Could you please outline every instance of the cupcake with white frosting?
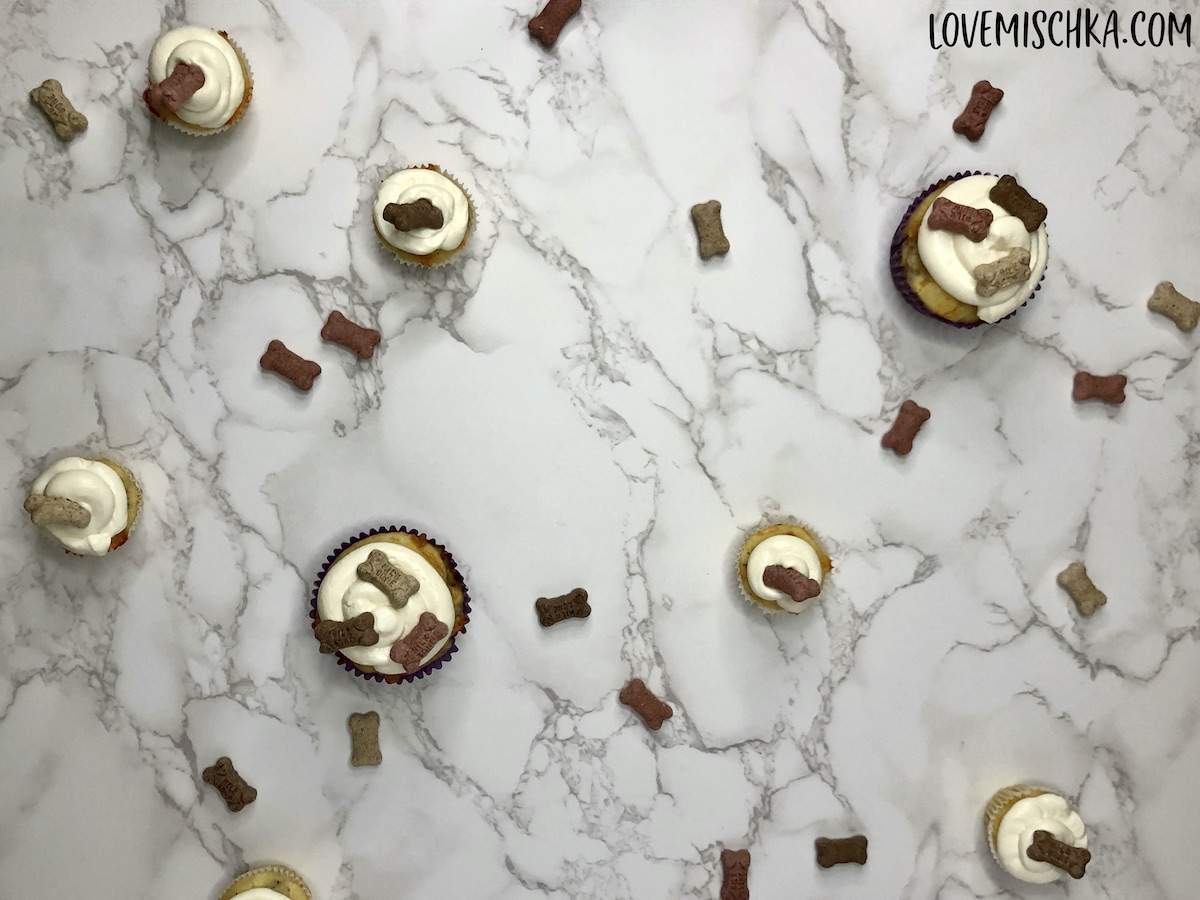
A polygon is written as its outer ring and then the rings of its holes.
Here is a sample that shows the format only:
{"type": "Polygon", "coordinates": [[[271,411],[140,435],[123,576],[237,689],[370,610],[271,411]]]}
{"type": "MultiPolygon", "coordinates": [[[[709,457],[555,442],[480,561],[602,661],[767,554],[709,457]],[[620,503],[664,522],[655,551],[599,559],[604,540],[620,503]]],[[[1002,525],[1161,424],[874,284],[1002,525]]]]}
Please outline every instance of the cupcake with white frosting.
{"type": "Polygon", "coordinates": [[[122,546],[127,540],[136,522],[141,506],[141,491],[131,472],[119,463],[103,458],[68,457],[51,464],[32,484],[23,506],[33,522],[59,542],[68,553],[80,556],[104,556],[122,546]]]}
{"type": "Polygon", "coordinates": [[[818,540],[806,527],[794,522],[782,522],[758,528],[745,539],[738,554],[737,577],[743,595],[747,601],[769,612],[799,613],[815,602],[832,567],[830,559],[818,540]]]}
{"type": "Polygon", "coordinates": [[[376,233],[383,246],[403,262],[427,268],[438,266],[452,260],[465,245],[474,228],[475,212],[469,195],[459,182],[435,165],[428,164],[399,170],[386,178],[379,189],[373,207],[373,222],[376,233]]]}
{"type": "Polygon", "coordinates": [[[148,67],[149,87],[142,96],[153,114],[181,132],[194,136],[211,136],[229,129],[243,117],[253,95],[253,74],[242,50],[225,32],[197,26],[181,26],[161,35],[152,48],[148,67]]]}
{"type": "Polygon", "coordinates": [[[311,894],[307,886],[299,875],[287,867],[276,865],[256,867],[244,873],[236,878],[220,896],[218,900],[311,900],[311,894]]]}
{"type": "Polygon", "coordinates": [[[985,808],[985,826],[989,847],[995,860],[1007,873],[1024,882],[1040,884],[1050,883],[1066,877],[1081,878],[1091,857],[1085,824],[1066,798],[1046,788],[1018,783],[1002,789],[992,796],[985,808]]]}

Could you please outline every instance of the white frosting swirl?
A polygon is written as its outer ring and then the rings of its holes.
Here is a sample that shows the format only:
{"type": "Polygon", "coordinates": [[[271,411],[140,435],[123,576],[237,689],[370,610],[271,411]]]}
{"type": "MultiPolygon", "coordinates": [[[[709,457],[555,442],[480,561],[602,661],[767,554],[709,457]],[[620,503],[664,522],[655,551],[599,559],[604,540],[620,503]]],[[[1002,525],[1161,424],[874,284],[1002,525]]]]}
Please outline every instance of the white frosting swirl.
{"type": "Polygon", "coordinates": [[[235,900],[276,900],[281,897],[286,899],[286,895],[268,888],[255,888],[248,891],[242,892],[235,895],[235,900]]]}
{"type": "Polygon", "coordinates": [[[431,169],[410,168],[397,172],[385,180],[379,191],[374,207],[374,221],[379,234],[393,247],[415,255],[424,256],[439,250],[452,250],[460,246],[464,240],[469,221],[469,202],[463,190],[449,178],[431,169]],[[397,229],[383,218],[383,211],[389,203],[406,204],[423,198],[429,200],[443,214],[443,225],[440,229],[420,228],[405,232],[397,229]]]}
{"type": "Polygon", "coordinates": [[[1034,832],[1040,830],[1047,831],[1058,840],[1075,847],[1086,848],[1088,843],[1084,822],[1063,797],[1051,792],[1019,800],[1005,813],[998,828],[994,847],[997,860],[1008,873],[1025,882],[1044,884],[1063,878],[1066,873],[1048,863],[1028,858],[1027,851],[1033,840],[1034,832]]]}
{"type": "Polygon", "coordinates": [[[948,185],[939,196],[963,205],[992,211],[994,217],[987,236],[981,242],[973,242],[968,237],[946,230],[933,230],[928,227],[928,210],[919,228],[917,248],[922,264],[940,287],[957,300],[976,307],[979,318],[987,323],[995,322],[1012,312],[1026,300],[1041,279],[1047,263],[1048,239],[1044,222],[1034,233],[1027,232],[1022,221],[989,199],[989,191],[1000,180],[996,175],[976,175],[963,178],[948,185]],[[973,271],[976,266],[1003,258],[1013,248],[1027,249],[1030,254],[1030,276],[1026,281],[1006,287],[987,297],[979,295],[973,271]]]}
{"type": "Polygon", "coordinates": [[[205,81],[202,87],[178,109],[175,115],[184,122],[203,128],[218,128],[227,123],[244,100],[246,85],[245,74],[237,52],[229,41],[212,29],[194,26],[185,26],[170,30],[160,37],[151,51],[149,72],[152,82],[157,84],[167,78],[179,62],[187,62],[203,70],[205,81]]]}
{"type": "Polygon", "coordinates": [[[752,549],[747,562],[747,578],[752,591],[761,598],[775,603],[786,611],[797,612],[804,608],[804,604],[795,602],[788,594],[765,585],[763,575],[766,568],[772,565],[779,565],[796,570],[820,584],[823,579],[823,572],[819,557],[814,547],[802,538],[792,535],[783,534],[769,537],[759,543],[752,549]]]}
{"type": "Polygon", "coordinates": [[[71,551],[81,555],[102,556],[110,552],[112,536],[124,531],[128,524],[128,500],[125,486],[116,470],[103,462],[76,457],[67,457],[53,464],[35,480],[31,488],[30,494],[67,498],[84,507],[91,514],[87,526],[45,525],[45,529],[71,551]]]}
{"type": "MultiPolygon", "coordinates": [[[[343,621],[365,612],[371,612],[375,618],[374,627],[379,636],[379,642],[369,647],[358,646],[342,649],[341,653],[357,664],[371,667],[384,674],[403,674],[405,669],[390,659],[391,645],[410,632],[423,612],[430,611],[452,631],[455,620],[455,610],[450,589],[432,565],[413,549],[390,542],[376,541],[359,545],[338,559],[327,572],[318,591],[318,611],[322,620],[343,621]],[[375,586],[358,578],[357,569],[374,549],[383,552],[392,564],[418,580],[420,588],[401,609],[393,609],[387,596],[375,586]]],[[[449,634],[422,659],[423,666],[436,657],[450,638],[449,634]]]]}

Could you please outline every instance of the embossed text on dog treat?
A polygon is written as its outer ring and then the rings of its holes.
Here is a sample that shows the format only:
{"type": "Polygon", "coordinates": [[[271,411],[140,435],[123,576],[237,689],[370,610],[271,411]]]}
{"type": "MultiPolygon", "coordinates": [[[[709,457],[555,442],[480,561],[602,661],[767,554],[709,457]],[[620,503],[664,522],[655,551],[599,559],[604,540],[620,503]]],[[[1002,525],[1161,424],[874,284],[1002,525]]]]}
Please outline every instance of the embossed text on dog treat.
{"type": "Polygon", "coordinates": [[[259,360],[261,368],[279,375],[301,391],[309,391],[313,385],[315,378],[321,374],[321,366],[296,354],[289,349],[279,340],[270,340],[266,351],[259,360]]]}
{"type": "Polygon", "coordinates": [[[1171,282],[1165,281],[1157,285],[1148,303],[1148,307],[1151,311],[1171,319],[1181,331],[1192,332],[1200,322],[1200,303],[1192,300],[1179,292],[1171,282]]]}
{"type": "Polygon", "coordinates": [[[634,710],[642,719],[647,728],[654,731],[659,730],[665,721],[673,716],[673,708],[653,694],[641,678],[635,678],[619,691],[618,698],[620,702],[634,710]]]}
{"type": "Polygon", "coordinates": [[[248,805],[254,802],[257,796],[257,790],[246,782],[238,772],[229,757],[220,757],[213,765],[203,770],[201,779],[215,788],[221,796],[230,812],[238,812],[248,805]]]}
{"type": "Polygon", "coordinates": [[[965,236],[970,240],[977,243],[986,238],[993,220],[992,210],[972,207],[960,204],[940,196],[933,203],[925,223],[933,230],[944,230],[965,236]]]}
{"type": "Polygon", "coordinates": [[[931,416],[931,411],[910,400],[905,400],[900,408],[899,414],[894,424],[882,438],[882,446],[893,451],[900,456],[907,456],[912,450],[914,438],[924,424],[931,416]]]}
{"type": "Polygon", "coordinates": [[[1047,863],[1065,872],[1074,879],[1083,879],[1092,856],[1088,849],[1070,845],[1055,838],[1051,832],[1039,829],[1034,831],[1033,840],[1025,852],[1030,859],[1047,863]]]}
{"type": "Polygon", "coordinates": [[[1037,231],[1047,217],[1048,211],[1045,205],[1030,195],[1026,189],[1020,185],[1012,175],[1007,174],[1002,176],[989,192],[989,199],[1014,216],[1021,220],[1027,232],[1037,231]]]}
{"type": "Polygon", "coordinates": [[[1089,617],[1108,602],[1106,595],[1098,589],[1088,574],[1085,565],[1079,561],[1073,562],[1056,577],[1057,584],[1065,590],[1074,602],[1080,614],[1089,617]]]}
{"type": "Polygon", "coordinates": [[[766,587],[782,591],[788,595],[795,602],[800,603],[816,596],[820,593],[821,587],[820,583],[797,570],[781,565],[768,565],[763,572],[763,582],[766,587]]]}
{"type": "Polygon", "coordinates": [[[87,526],[92,518],[88,509],[68,498],[31,494],[26,499],[23,505],[26,512],[30,514],[33,524],[39,526],[56,525],[82,528],[87,526]]]}
{"type": "Polygon", "coordinates": [[[65,95],[61,83],[54,79],[48,79],[30,91],[31,101],[38,106],[50,121],[59,140],[69,141],[88,127],[88,119],[79,112],[65,95]]]}
{"type": "Polygon", "coordinates": [[[420,198],[414,201],[406,203],[387,203],[381,217],[399,230],[406,232],[421,228],[439,229],[444,225],[444,214],[428,198],[420,198]]]}
{"type": "Polygon", "coordinates": [[[143,98],[151,110],[159,117],[164,117],[169,113],[176,113],[205,83],[205,75],[203,69],[185,61],[179,61],[169,75],[162,81],[149,87],[144,93],[143,98]]]}
{"type": "Polygon", "coordinates": [[[723,849],[720,856],[723,872],[719,900],[749,900],[750,896],[748,881],[748,874],[751,863],[751,854],[747,849],[735,850],[723,849]]]}
{"type": "Polygon", "coordinates": [[[1124,402],[1127,377],[1122,374],[1116,374],[1105,376],[1098,376],[1087,372],[1079,371],[1074,376],[1072,396],[1077,403],[1092,400],[1098,400],[1111,405],[1119,405],[1124,402]]]}
{"type": "Polygon", "coordinates": [[[1027,281],[1031,275],[1030,263],[1031,255],[1027,248],[1013,248],[1002,258],[992,262],[978,265],[973,270],[977,293],[984,297],[992,296],[1004,288],[1027,281]]]}
{"type": "Polygon", "coordinates": [[[850,863],[865,865],[868,859],[868,839],[862,834],[844,838],[836,838],[819,837],[815,840],[816,862],[821,868],[829,868],[835,865],[850,863]]]}
{"type": "Polygon", "coordinates": [[[363,646],[372,646],[378,643],[380,637],[374,628],[374,615],[368,611],[359,614],[347,620],[341,621],[328,619],[322,620],[315,625],[314,633],[319,642],[319,653],[327,654],[350,647],[363,646]]]}
{"type": "Polygon", "coordinates": [[[320,333],[322,339],[342,346],[350,350],[363,359],[370,358],[381,339],[381,333],[377,330],[364,327],[353,322],[340,312],[334,310],[329,316],[320,333]]]}
{"type": "Polygon", "coordinates": [[[393,644],[389,655],[392,660],[403,667],[406,673],[412,673],[421,667],[422,661],[449,632],[449,628],[430,611],[425,611],[421,615],[413,629],[405,636],[393,644]]]}
{"type": "Polygon", "coordinates": [[[379,550],[372,550],[365,561],[357,566],[356,573],[360,579],[373,585],[387,596],[391,605],[397,609],[403,608],[411,597],[419,591],[420,585],[418,579],[392,564],[386,554],[379,550]]]}
{"type": "Polygon", "coordinates": [[[591,612],[587,591],[582,588],[576,588],[566,594],[549,598],[538,598],[535,603],[535,608],[540,625],[545,629],[568,619],[589,617],[591,612]]]}
{"type": "Polygon", "coordinates": [[[724,232],[721,216],[721,203],[716,200],[712,200],[692,206],[691,215],[698,238],[700,257],[706,260],[715,255],[725,255],[730,249],[730,244],[724,232]]]}
{"type": "Polygon", "coordinates": [[[563,29],[572,17],[577,14],[581,7],[581,0],[549,0],[539,14],[529,21],[528,30],[531,36],[548,49],[554,45],[563,29]]]}
{"type": "Polygon", "coordinates": [[[1003,98],[1004,92],[1000,89],[993,87],[987,80],[977,82],[973,87],[971,95],[962,113],[953,122],[953,131],[962,135],[976,143],[983,135],[991,115],[1003,98]]]}
{"type": "Polygon", "coordinates": [[[350,763],[352,767],[378,766],[383,762],[379,741],[379,729],[380,719],[377,712],[370,711],[366,713],[352,713],[348,719],[348,726],[351,736],[351,758],[350,763]]]}

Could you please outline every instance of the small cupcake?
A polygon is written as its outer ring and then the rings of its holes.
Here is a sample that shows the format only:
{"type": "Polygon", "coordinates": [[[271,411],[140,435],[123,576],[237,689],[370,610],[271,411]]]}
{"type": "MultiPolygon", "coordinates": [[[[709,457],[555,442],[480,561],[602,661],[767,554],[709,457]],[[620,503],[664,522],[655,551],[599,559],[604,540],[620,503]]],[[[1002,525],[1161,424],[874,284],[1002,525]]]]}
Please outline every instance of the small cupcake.
{"type": "Polygon", "coordinates": [[[1081,879],[1091,857],[1084,822],[1065,798],[1045,788],[1018,783],[1002,789],[994,794],[985,808],[985,826],[989,847],[998,864],[1012,876],[1024,882],[1044,884],[1056,881],[1067,875],[1081,879]]]}
{"type": "Polygon", "coordinates": [[[453,259],[464,246],[474,227],[475,213],[470,197],[458,182],[434,164],[401,169],[384,180],[377,195],[373,209],[373,223],[378,237],[385,247],[404,262],[427,268],[439,266],[453,259]]]}
{"type": "Polygon", "coordinates": [[[23,505],[33,522],[58,540],[67,552],[79,556],[103,556],[120,547],[126,542],[136,522],[141,506],[141,491],[132,474],[123,466],[109,459],[97,458],[67,457],[52,464],[33,483],[23,505]]]}
{"type": "Polygon", "coordinates": [[[892,240],[890,263],[893,281],[905,301],[924,314],[959,327],[973,327],[1006,319],[1031,298],[1039,287],[1047,264],[1048,240],[1045,225],[1046,207],[1027,193],[1012,176],[958,174],[932,185],[911,204],[892,240]]]}
{"type": "Polygon", "coordinates": [[[744,596],[751,603],[769,612],[797,613],[804,609],[807,601],[819,595],[825,577],[832,569],[831,561],[815,536],[803,526],[793,523],[779,523],[757,529],[746,538],[738,555],[737,570],[739,583],[744,596]]]}
{"type": "Polygon", "coordinates": [[[224,32],[196,26],[183,26],[169,31],[159,37],[151,51],[148,70],[149,86],[142,97],[153,114],[181,132],[194,136],[211,136],[227,130],[240,121],[250,103],[253,91],[253,76],[241,48],[224,32]]]}
{"type": "Polygon", "coordinates": [[[315,583],[312,599],[312,627],[322,653],[334,653],[339,663],[354,674],[393,684],[420,678],[441,667],[456,650],[456,637],[466,629],[470,610],[467,589],[448,550],[424,535],[405,528],[390,527],[371,531],[346,542],[329,556],[315,583]]]}
{"type": "Polygon", "coordinates": [[[220,896],[218,900],[280,900],[311,900],[311,893],[299,874],[283,866],[271,865],[256,868],[245,872],[233,881],[220,896]]]}

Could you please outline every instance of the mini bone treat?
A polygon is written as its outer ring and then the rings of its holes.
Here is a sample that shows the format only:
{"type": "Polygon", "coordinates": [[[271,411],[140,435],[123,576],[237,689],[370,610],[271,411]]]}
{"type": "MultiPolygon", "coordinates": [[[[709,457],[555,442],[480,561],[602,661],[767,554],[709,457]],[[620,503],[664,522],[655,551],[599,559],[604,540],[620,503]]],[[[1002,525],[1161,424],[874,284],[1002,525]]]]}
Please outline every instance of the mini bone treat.
{"type": "Polygon", "coordinates": [[[618,694],[619,702],[634,710],[642,719],[647,728],[653,731],[659,730],[664,722],[673,716],[673,708],[653,694],[641,678],[633,678],[618,694]]]}
{"type": "Polygon", "coordinates": [[[31,101],[40,108],[52,124],[56,136],[63,141],[70,141],[88,127],[88,119],[79,112],[65,95],[61,83],[54,79],[48,79],[30,91],[31,101]]]}
{"type": "Polygon", "coordinates": [[[421,198],[404,204],[390,203],[386,205],[381,217],[400,231],[408,232],[420,228],[440,229],[444,223],[444,217],[440,209],[427,198],[421,198]]]}
{"type": "Polygon", "coordinates": [[[260,359],[260,368],[275,373],[291,383],[299,390],[306,392],[311,389],[315,380],[321,373],[321,366],[296,354],[288,349],[280,340],[270,340],[266,351],[260,359]]]}
{"type": "Polygon", "coordinates": [[[881,443],[884,448],[889,449],[901,456],[906,456],[911,452],[915,436],[931,416],[931,411],[910,400],[904,400],[895,423],[883,437],[881,443]]]}
{"type": "Polygon", "coordinates": [[[748,882],[748,874],[751,863],[751,854],[747,849],[735,850],[723,849],[721,853],[721,862],[723,871],[722,884],[718,900],[749,900],[750,896],[748,882]]]}
{"type": "Polygon", "coordinates": [[[581,0],[549,0],[540,13],[528,22],[528,30],[531,36],[548,49],[554,45],[563,29],[572,17],[576,15],[581,7],[581,0]]]}
{"type": "Polygon", "coordinates": [[[989,192],[989,199],[1023,222],[1027,232],[1034,232],[1044,223],[1048,213],[1047,207],[1028,193],[1016,180],[1013,176],[1007,174],[1002,176],[989,192]]]}
{"type": "Polygon", "coordinates": [[[1111,405],[1121,405],[1125,399],[1125,389],[1127,382],[1127,376],[1120,374],[1101,376],[1081,371],[1074,375],[1072,397],[1077,403],[1092,400],[1098,400],[1111,405]]]}
{"type": "Polygon", "coordinates": [[[320,653],[327,654],[350,647],[361,646],[373,646],[379,642],[379,636],[374,627],[374,615],[370,612],[364,612],[344,621],[326,619],[319,622],[314,626],[314,633],[318,640],[320,653]]]}
{"type": "Polygon", "coordinates": [[[730,249],[730,244],[724,232],[721,217],[721,203],[715,199],[695,205],[691,208],[691,215],[699,242],[699,254],[702,259],[706,260],[715,255],[725,255],[730,249]]]}
{"type": "Polygon", "coordinates": [[[392,564],[386,554],[378,550],[372,550],[365,561],[357,566],[356,573],[360,579],[375,586],[387,596],[392,607],[402,609],[411,597],[419,591],[420,585],[418,579],[392,564]]]}
{"type": "Polygon", "coordinates": [[[1056,577],[1057,584],[1065,590],[1074,602],[1079,613],[1085,617],[1089,617],[1108,602],[1106,595],[1098,589],[1088,574],[1085,565],[1079,561],[1073,562],[1056,577]]]}
{"type": "Polygon", "coordinates": [[[583,619],[589,617],[591,612],[587,591],[582,588],[576,588],[566,594],[549,598],[538,598],[535,603],[535,609],[541,627],[548,628],[568,619],[583,619]]]}
{"type": "Polygon", "coordinates": [[[1091,852],[1087,849],[1070,845],[1055,838],[1051,832],[1039,829],[1034,831],[1032,842],[1026,851],[1027,856],[1033,860],[1047,863],[1065,872],[1073,879],[1080,879],[1084,877],[1087,865],[1091,860],[1091,852]]]}
{"type": "Polygon", "coordinates": [[[329,316],[320,333],[322,339],[342,346],[350,350],[362,359],[370,358],[381,339],[381,333],[377,330],[364,327],[353,322],[340,312],[334,310],[329,316]]]}
{"type": "Polygon", "coordinates": [[[821,585],[815,580],[794,569],[780,565],[768,565],[763,572],[763,582],[767,587],[785,592],[795,602],[800,603],[817,596],[821,590],[821,585]]]}
{"type": "Polygon", "coordinates": [[[835,865],[853,863],[860,865],[865,865],[868,858],[868,839],[862,834],[844,838],[835,838],[820,837],[815,840],[816,862],[821,868],[830,868],[835,865]]]}
{"type": "Polygon", "coordinates": [[[974,85],[969,99],[963,111],[953,121],[953,131],[966,137],[973,142],[979,141],[984,134],[989,118],[1004,97],[1004,91],[994,87],[986,80],[981,80],[974,85]]]}
{"type": "Polygon", "coordinates": [[[143,95],[144,102],[157,117],[164,118],[168,114],[177,112],[204,84],[206,79],[203,69],[185,61],[178,61],[169,75],[162,81],[147,88],[143,95]]]}
{"type": "Polygon", "coordinates": [[[383,762],[379,741],[379,729],[380,719],[377,712],[371,711],[366,713],[352,713],[348,719],[348,726],[351,736],[351,758],[350,763],[352,767],[378,766],[383,762]]]}
{"type": "Polygon", "coordinates": [[[1164,281],[1157,285],[1147,304],[1149,310],[1172,320],[1181,331],[1192,332],[1200,322],[1200,302],[1193,301],[1178,291],[1170,281],[1164,281]]]}
{"type": "Polygon", "coordinates": [[[984,297],[991,297],[1001,289],[1029,280],[1031,273],[1030,264],[1031,254],[1027,248],[1013,248],[1002,258],[993,262],[977,265],[973,271],[977,293],[984,297]]]}
{"type": "Polygon", "coordinates": [[[33,523],[38,526],[56,525],[82,528],[87,526],[92,518],[88,509],[68,498],[32,494],[26,498],[23,507],[30,515],[33,523]]]}
{"type": "Polygon", "coordinates": [[[425,611],[421,615],[413,629],[406,635],[394,643],[389,655],[392,660],[403,667],[406,673],[411,673],[420,668],[422,661],[449,632],[449,628],[430,611],[425,611]]]}
{"type": "Polygon", "coordinates": [[[230,812],[238,812],[248,805],[254,802],[257,796],[257,790],[248,784],[237,771],[229,757],[220,757],[215,764],[203,770],[201,779],[206,783],[212,785],[220,794],[230,812]]]}
{"type": "Polygon", "coordinates": [[[977,243],[986,238],[993,220],[992,210],[972,207],[957,203],[940,196],[933,203],[925,223],[933,230],[945,230],[962,235],[977,243]]]}

